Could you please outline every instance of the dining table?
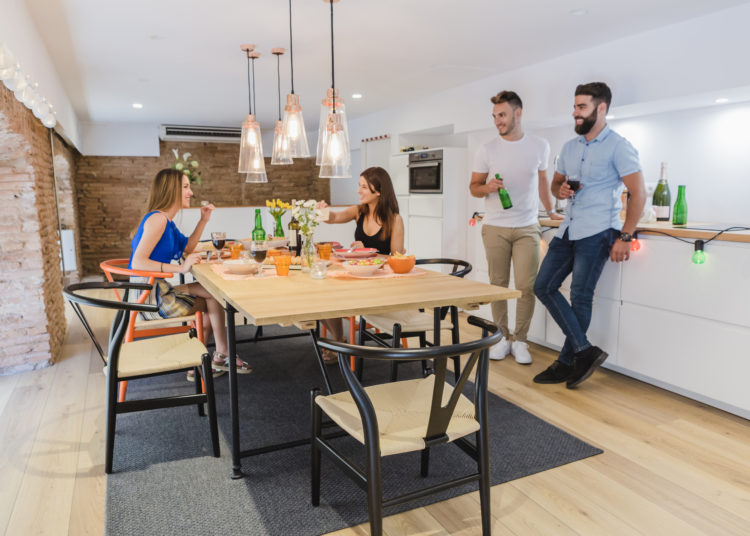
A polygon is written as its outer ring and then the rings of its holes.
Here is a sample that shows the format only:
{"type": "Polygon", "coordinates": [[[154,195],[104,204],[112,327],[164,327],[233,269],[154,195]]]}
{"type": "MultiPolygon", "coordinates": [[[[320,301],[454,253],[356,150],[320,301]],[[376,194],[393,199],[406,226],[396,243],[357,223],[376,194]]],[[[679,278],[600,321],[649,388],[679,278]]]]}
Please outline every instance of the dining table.
{"type": "MultiPolygon", "coordinates": [[[[225,309],[228,350],[230,356],[236,355],[235,317],[237,313],[257,327],[269,325],[294,326],[314,334],[317,322],[324,319],[393,312],[401,310],[434,309],[450,306],[473,310],[484,304],[502,300],[516,299],[522,295],[520,291],[457,277],[438,271],[416,268],[409,274],[398,276],[351,277],[336,271],[344,269],[332,265],[327,278],[313,279],[307,271],[291,270],[288,276],[277,276],[273,270],[263,270],[270,275],[259,277],[229,278],[206,262],[192,266],[192,275],[208,292],[222,304],[225,309]]],[[[240,450],[236,359],[229,359],[229,385],[231,428],[232,478],[243,478],[241,458],[252,454],[240,450]]],[[[320,351],[316,343],[315,351],[328,391],[330,386],[320,351]]]]}

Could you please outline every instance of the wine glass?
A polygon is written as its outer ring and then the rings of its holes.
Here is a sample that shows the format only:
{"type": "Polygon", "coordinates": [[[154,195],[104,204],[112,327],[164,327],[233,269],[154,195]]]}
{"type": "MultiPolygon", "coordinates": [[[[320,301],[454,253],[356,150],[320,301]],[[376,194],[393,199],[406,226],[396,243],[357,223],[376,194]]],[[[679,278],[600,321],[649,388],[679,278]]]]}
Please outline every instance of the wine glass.
{"type": "Polygon", "coordinates": [[[226,238],[226,232],[211,232],[212,243],[217,252],[217,260],[221,260],[221,252],[225,244],[226,238]]]}
{"type": "Polygon", "coordinates": [[[267,254],[268,248],[267,242],[263,240],[252,240],[251,245],[250,252],[254,259],[259,265],[258,273],[256,277],[263,277],[262,269],[262,265],[265,259],[267,254]]]}
{"type": "Polygon", "coordinates": [[[566,181],[573,193],[574,197],[576,193],[580,188],[581,184],[580,176],[576,174],[571,174],[566,177],[566,181]]]}

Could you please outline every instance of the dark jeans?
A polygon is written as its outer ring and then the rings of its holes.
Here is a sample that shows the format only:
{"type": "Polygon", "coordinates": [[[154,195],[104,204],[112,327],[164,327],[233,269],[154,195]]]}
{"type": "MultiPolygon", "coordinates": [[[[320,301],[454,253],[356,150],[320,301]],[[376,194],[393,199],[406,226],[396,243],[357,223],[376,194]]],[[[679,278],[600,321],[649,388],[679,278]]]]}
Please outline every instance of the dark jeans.
{"type": "Polygon", "coordinates": [[[593,296],[595,288],[611,249],[620,232],[614,229],[608,229],[597,234],[578,240],[569,240],[567,229],[562,238],[555,237],[550,243],[548,251],[541,265],[534,287],[534,293],[548,310],[566,337],[563,347],[558,358],[563,364],[572,365],[573,355],[591,346],[586,336],[592,313],[593,296]],[[572,272],[570,304],[559,290],[563,280],[572,272]]]}

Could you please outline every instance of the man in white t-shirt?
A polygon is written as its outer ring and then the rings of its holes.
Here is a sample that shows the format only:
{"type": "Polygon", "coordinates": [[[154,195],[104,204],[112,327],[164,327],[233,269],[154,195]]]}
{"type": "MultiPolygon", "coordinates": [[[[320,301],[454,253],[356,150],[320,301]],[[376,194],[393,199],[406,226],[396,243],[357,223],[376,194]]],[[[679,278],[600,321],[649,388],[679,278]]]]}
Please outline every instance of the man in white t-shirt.
{"type": "Polygon", "coordinates": [[[513,264],[515,288],[523,292],[516,306],[516,325],[512,344],[509,339],[507,305],[504,300],[492,303],[493,322],[505,333],[503,339],[490,349],[490,359],[501,360],[511,352],[519,364],[530,364],[531,360],[526,339],[535,304],[533,289],[538,269],[541,229],[538,222],[538,203],[540,198],[550,218],[564,219],[554,212],[547,172],[550,148],[547,141],[531,134],[525,134],[522,127],[522,103],[520,97],[513,91],[502,91],[490,99],[493,104],[492,116],[499,136],[484,144],[476,154],[469,188],[472,196],[485,199],[485,215],[483,220],[482,235],[486,253],[490,283],[505,287],[509,286],[511,259],[513,264]],[[499,197],[500,188],[505,188],[510,196],[512,207],[504,209],[499,197]]]}

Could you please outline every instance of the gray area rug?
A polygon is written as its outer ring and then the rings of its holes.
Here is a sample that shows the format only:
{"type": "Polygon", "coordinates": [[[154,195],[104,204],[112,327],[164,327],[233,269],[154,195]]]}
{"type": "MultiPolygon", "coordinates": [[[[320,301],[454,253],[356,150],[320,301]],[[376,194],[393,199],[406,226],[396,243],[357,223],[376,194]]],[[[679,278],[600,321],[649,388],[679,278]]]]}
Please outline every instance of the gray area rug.
{"type": "MultiPolygon", "coordinates": [[[[310,445],[242,459],[245,479],[231,481],[230,427],[227,375],[215,379],[222,454],[221,458],[211,457],[207,418],[199,418],[195,406],[119,415],[114,460],[114,474],[107,476],[106,534],[113,536],[138,536],[200,534],[297,536],[323,534],[367,521],[366,494],[323,455],[321,505],[315,509],[310,503],[310,445]]],[[[300,337],[239,345],[240,354],[253,365],[255,372],[239,377],[242,450],[309,436],[310,424],[309,390],[323,385],[314,360],[310,337],[300,337]]],[[[602,452],[493,394],[489,402],[492,485],[498,484],[576,461],[602,452]]],[[[419,453],[385,457],[383,464],[384,489],[386,498],[474,471],[476,464],[453,444],[432,448],[428,479],[419,477],[419,453]]],[[[164,392],[193,392],[182,374],[131,382],[128,399],[162,396],[164,392]]],[[[475,485],[468,485],[385,511],[385,515],[426,505],[478,489],[475,485]]],[[[389,376],[388,364],[368,362],[365,369],[365,382],[378,383],[389,376]]],[[[348,438],[337,439],[341,449],[352,456],[362,452],[361,445],[348,438]]],[[[399,379],[419,376],[419,365],[411,364],[399,367],[399,379]]],[[[328,367],[336,390],[344,389],[337,367],[328,367]]],[[[266,335],[295,331],[278,328],[266,328],[266,335]]],[[[242,327],[245,335],[253,333],[253,327],[242,327]]]]}

